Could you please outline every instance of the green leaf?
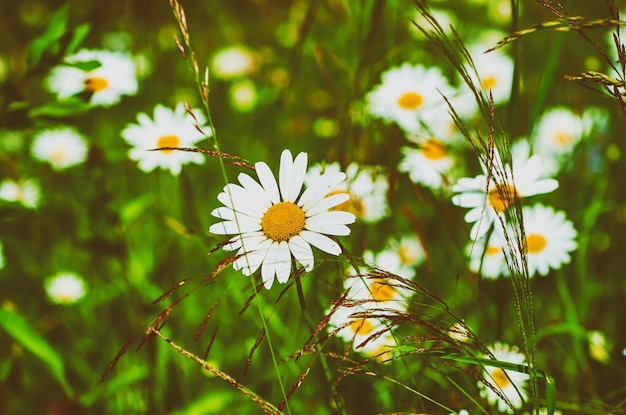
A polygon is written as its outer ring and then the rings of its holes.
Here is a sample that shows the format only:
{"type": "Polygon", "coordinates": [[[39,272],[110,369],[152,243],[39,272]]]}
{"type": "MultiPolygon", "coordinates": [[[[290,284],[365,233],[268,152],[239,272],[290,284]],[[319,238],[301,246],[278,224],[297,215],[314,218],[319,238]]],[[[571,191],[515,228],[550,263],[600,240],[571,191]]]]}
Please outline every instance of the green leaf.
{"type": "Polygon", "coordinates": [[[46,32],[39,37],[35,39],[27,46],[26,53],[27,64],[29,69],[35,68],[39,63],[44,52],[58,52],[59,50],[58,40],[67,32],[67,27],[69,12],[69,6],[66,4],[58,9],[49,19],[46,32]]]}
{"type": "Polygon", "coordinates": [[[134,365],[126,368],[122,371],[118,371],[115,376],[111,376],[107,381],[96,386],[87,393],[80,397],[79,401],[85,406],[90,407],[96,402],[109,396],[117,394],[121,390],[128,389],[131,385],[135,384],[149,376],[150,372],[147,367],[134,365]]]}
{"type": "Polygon", "coordinates": [[[73,54],[83,41],[89,32],[91,27],[89,23],[85,23],[78,26],[73,30],[71,39],[68,44],[66,50],[66,54],[73,54]]]}
{"type": "Polygon", "coordinates": [[[89,109],[89,105],[77,97],[71,97],[62,101],[49,103],[33,109],[29,113],[30,117],[61,117],[75,115],[78,113],[86,111],[89,109]]]}
{"type": "Polygon", "coordinates": [[[88,61],[84,61],[71,63],[64,63],[64,65],[74,67],[83,71],[90,71],[95,69],[101,66],[100,62],[96,60],[92,60],[88,61]]]}
{"type": "Polygon", "coordinates": [[[73,396],[73,392],[64,374],[64,365],[63,361],[56,351],[30,326],[24,317],[14,312],[0,308],[0,326],[21,345],[44,362],[48,367],[52,375],[60,384],[63,388],[67,396],[73,396]]]}

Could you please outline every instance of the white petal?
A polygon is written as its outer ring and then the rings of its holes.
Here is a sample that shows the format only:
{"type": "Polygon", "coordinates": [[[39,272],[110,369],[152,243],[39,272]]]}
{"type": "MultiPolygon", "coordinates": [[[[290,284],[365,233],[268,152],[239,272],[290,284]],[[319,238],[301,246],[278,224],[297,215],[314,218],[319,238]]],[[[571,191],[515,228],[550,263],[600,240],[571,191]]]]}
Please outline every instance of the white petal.
{"type": "Polygon", "coordinates": [[[344,172],[330,172],[323,175],[315,181],[315,183],[304,191],[297,204],[302,207],[305,211],[312,207],[325,197],[333,188],[336,185],[344,180],[346,176],[344,172]]]}
{"type": "Polygon", "coordinates": [[[223,204],[239,213],[257,218],[261,218],[266,210],[252,199],[243,187],[231,183],[224,187],[224,191],[218,194],[217,199],[223,204]]]}
{"type": "Polygon", "coordinates": [[[211,211],[211,215],[220,219],[230,220],[234,220],[235,218],[235,214],[233,210],[231,208],[227,207],[220,207],[211,211]]]}
{"type": "Polygon", "coordinates": [[[288,243],[285,241],[278,243],[276,258],[276,276],[279,283],[284,284],[288,279],[291,272],[291,255],[288,243]]]}
{"type": "Polygon", "coordinates": [[[314,265],[314,258],[312,250],[309,244],[300,236],[296,235],[289,240],[289,248],[291,252],[298,262],[303,265],[304,269],[307,271],[311,271],[314,265]]]}
{"type": "Polygon", "coordinates": [[[344,236],[350,235],[350,229],[346,225],[338,224],[331,225],[329,224],[319,223],[313,226],[307,225],[306,229],[314,232],[321,233],[329,235],[344,236]]]}
{"type": "Polygon", "coordinates": [[[338,193],[329,196],[323,199],[319,202],[307,210],[304,211],[307,216],[312,216],[327,210],[349,200],[351,196],[347,193],[338,193]]]}
{"type": "Polygon", "coordinates": [[[253,218],[243,215],[239,215],[236,221],[225,221],[214,224],[210,226],[209,231],[211,233],[223,235],[238,234],[257,231],[261,230],[261,223],[259,219],[253,218]]]}
{"type": "Polygon", "coordinates": [[[543,179],[534,183],[527,189],[520,190],[521,196],[529,196],[548,193],[558,188],[558,181],[554,179],[543,179]]]}
{"type": "Polygon", "coordinates": [[[254,198],[261,206],[265,209],[269,208],[272,204],[271,200],[262,186],[251,177],[245,173],[241,173],[238,177],[241,184],[254,198]]]}
{"type": "Polygon", "coordinates": [[[268,250],[262,265],[261,270],[261,275],[263,283],[266,289],[270,289],[273,284],[276,268],[275,263],[278,244],[274,242],[270,246],[268,250]]]}
{"type": "Polygon", "coordinates": [[[464,207],[472,207],[481,206],[486,202],[486,197],[484,193],[462,193],[452,197],[452,203],[457,206],[464,207]]]}
{"type": "Polygon", "coordinates": [[[280,196],[278,186],[276,182],[275,178],[271,170],[267,164],[263,162],[257,162],[255,165],[256,172],[261,184],[265,190],[267,195],[274,205],[280,202],[280,196]]]}
{"type": "Polygon", "coordinates": [[[340,211],[332,211],[330,212],[324,212],[308,218],[306,220],[306,228],[310,228],[310,226],[331,225],[345,225],[350,224],[355,222],[356,218],[354,214],[348,212],[340,211]]]}
{"type": "Polygon", "coordinates": [[[242,246],[244,247],[239,253],[246,252],[252,252],[256,250],[261,249],[267,238],[261,231],[247,233],[233,237],[229,242],[224,248],[226,250],[233,250],[241,248],[242,246]]]}
{"type": "Polygon", "coordinates": [[[266,249],[260,249],[243,255],[234,262],[233,267],[237,270],[241,269],[244,275],[248,276],[254,273],[264,261],[268,250],[266,249]]]}
{"type": "Polygon", "coordinates": [[[338,255],[341,253],[341,249],[339,245],[334,241],[326,236],[318,233],[306,230],[303,230],[300,235],[305,241],[319,249],[323,251],[332,255],[338,255]]]}
{"type": "Polygon", "coordinates": [[[305,176],[306,172],[307,164],[307,153],[302,152],[298,154],[298,155],[294,161],[289,179],[288,186],[288,194],[286,197],[283,193],[283,200],[288,201],[295,202],[299,195],[301,191],[305,176]]]}
{"type": "Polygon", "coordinates": [[[288,150],[284,150],[281,154],[279,172],[279,186],[281,195],[283,201],[293,201],[289,198],[291,194],[290,187],[290,181],[293,175],[293,161],[291,152],[288,150]]]}

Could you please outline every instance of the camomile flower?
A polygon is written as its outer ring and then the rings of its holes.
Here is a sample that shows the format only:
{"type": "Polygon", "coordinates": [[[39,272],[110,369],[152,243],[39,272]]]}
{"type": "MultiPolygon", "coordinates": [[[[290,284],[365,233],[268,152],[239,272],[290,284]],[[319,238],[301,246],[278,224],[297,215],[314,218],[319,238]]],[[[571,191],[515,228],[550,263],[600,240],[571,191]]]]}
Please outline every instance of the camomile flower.
{"type": "Polygon", "coordinates": [[[395,122],[408,133],[417,133],[423,130],[421,122],[428,124],[429,120],[438,116],[439,112],[447,108],[441,94],[452,95],[452,88],[438,67],[428,67],[406,63],[401,66],[388,70],[382,74],[382,82],[367,94],[366,98],[369,112],[372,116],[380,118],[388,122],[395,122]]]}
{"type": "Polygon", "coordinates": [[[446,182],[446,177],[454,164],[454,158],[450,153],[447,145],[442,141],[435,138],[429,138],[418,143],[419,147],[416,148],[405,146],[401,148],[403,157],[398,166],[398,171],[407,173],[410,179],[413,183],[422,185],[435,190],[441,189],[446,182]]]}
{"type": "Polygon", "coordinates": [[[341,247],[327,235],[345,236],[351,234],[347,225],[355,222],[355,216],[350,212],[328,210],[347,201],[350,196],[346,193],[328,194],[347,177],[343,172],[328,172],[311,182],[302,193],[307,164],[307,153],[299,153],[294,161],[290,150],[284,150],[281,155],[278,184],[267,163],[257,161],[255,168],[260,184],[243,172],[238,177],[240,184],[228,184],[218,196],[218,200],[225,206],[214,209],[210,214],[225,221],[211,225],[210,233],[225,235],[236,235],[224,246],[224,250],[238,250],[233,266],[237,270],[242,270],[244,275],[252,275],[260,266],[262,280],[266,289],[270,289],[275,278],[281,283],[288,281],[292,266],[292,255],[308,272],[314,267],[314,258],[311,245],[331,255],[340,255],[341,247]]]}
{"type": "Polygon", "coordinates": [[[49,298],[53,303],[67,305],[75,303],[82,299],[86,293],[86,285],[83,278],[76,273],[68,272],[60,272],[48,278],[45,283],[45,289],[49,298]]]}
{"type": "Polygon", "coordinates": [[[10,179],[5,179],[0,184],[0,199],[5,201],[21,203],[25,208],[38,208],[41,190],[37,181],[33,179],[27,179],[16,182],[10,179]]]}
{"type": "Polygon", "coordinates": [[[566,107],[555,107],[544,113],[539,120],[533,134],[534,139],[533,144],[533,149],[535,153],[540,155],[548,160],[555,160],[555,162],[551,163],[546,166],[551,174],[556,173],[572,153],[577,144],[581,141],[586,126],[583,118],[579,116],[566,107]]]}
{"type": "Polygon", "coordinates": [[[205,119],[200,110],[193,110],[193,118],[186,110],[183,103],[179,103],[174,110],[159,104],[155,106],[153,120],[146,113],[138,113],[137,118],[137,124],[129,124],[121,133],[122,138],[133,147],[129,152],[129,158],[138,161],[138,168],[145,172],[151,172],[157,167],[169,171],[174,175],[180,174],[183,164],[189,163],[204,164],[205,158],[199,153],[171,150],[161,150],[149,151],[164,147],[189,147],[211,135],[211,131],[208,126],[203,126],[205,119]]]}
{"type": "Polygon", "coordinates": [[[54,170],[63,170],[82,163],[86,160],[88,151],[87,141],[84,136],[72,127],[56,127],[58,128],[48,129],[40,132],[35,135],[31,148],[31,153],[33,157],[41,161],[49,163],[54,170]]]}
{"type": "MultiPolygon", "coordinates": [[[[514,371],[503,369],[485,364],[483,368],[484,370],[484,380],[505,396],[514,408],[519,408],[527,398],[526,383],[528,380],[528,375],[514,371]]],[[[498,361],[521,365],[526,363],[525,355],[518,350],[516,346],[511,346],[501,343],[496,343],[489,348],[496,360],[498,361]]],[[[513,411],[501,397],[493,390],[481,382],[479,382],[480,394],[484,398],[491,404],[496,404],[500,412],[513,413],[513,411]]]]}
{"type": "MultiPolygon", "coordinates": [[[[457,194],[452,197],[453,204],[470,209],[465,216],[465,221],[474,224],[470,232],[470,239],[475,240],[486,234],[492,224],[500,225],[498,217],[504,220],[504,214],[518,199],[539,194],[549,193],[558,187],[558,181],[549,178],[541,179],[543,165],[541,157],[534,155],[528,158],[516,158],[512,160],[513,170],[509,164],[503,165],[498,150],[494,151],[493,166],[494,177],[487,178],[487,167],[480,161],[484,174],[471,178],[460,178],[451,190],[457,194]]],[[[496,226],[497,231],[502,232],[501,226],[496,226]]]]}
{"type": "Polygon", "coordinates": [[[577,232],[563,211],[556,211],[552,208],[539,204],[529,207],[524,207],[522,211],[527,251],[528,269],[530,278],[537,273],[543,276],[547,275],[550,269],[559,269],[562,265],[570,262],[570,253],[577,248],[576,238],[577,232]]]}
{"type": "Polygon", "coordinates": [[[486,235],[475,241],[471,241],[467,246],[466,250],[469,256],[469,269],[475,273],[479,273],[484,279],[496,279],[503,275],[509,275],[509,271],[507,267],[504,251],[506,244],[501,235],[497,232],[492,232],[486,245],[486,235]]]}
{"type": "Polygon", "coordinates": [[[327,326],[329,330],[339,330],[333,335],[337,336],[347,343],[352,343],[352,348],[357,352],[370,356],[376,356],[383,360],[389,357],[391,350],[396,344],[395,340],[389,331],[382,332],[386,329],[386,325],[383,320],[376,318],[352,317],[353,313],[366,312],[367,308],[359,306],[353,307],[340,307],[336,308],[330,318],[327,326]]]}
{"type": "MultiPolygon", "coordinates": [[[[363,307],[368,308],[379,308],[403,312],[407,310],[409,298],[413,295],[413,291],[404,286],[398,281],[389,278],[358,274],[352,271],[350,276],[344,280],[344,289],[349,291],[347,299],[357,301],[364,301],[363,307]]],[[[366,251],[365,258],[368,256],[366,251]]],[[[384,269],[382,266],[378,268],[384,269]]]]}
{"type": "Polygon", "coordinates": [[[84,49],[73,55],[66,57],[63,64],[54,68],[46,81],[48,89],[57,94],[58,98],[62,99],[82,93],[87,93],[91,94],[89,101],[93,106],[110,106],[119,102],[122,95],[133,95],[137,93],[138,87],[136,76],[136,67],[130,55],[125,53],[102,50],[92,50],[84,49]]]}
{"type": "MultiPolygon", "coordinates": [[[[354,162],[346,168],[346,180],[338,185],[333,191],[337,193],[347,193],[351,197],[345,202],[335,207],[334,209],[347,211],[353,213],[357,220],[369,223],[375,223],[388,216],[389,212],[387,196],[389,185],[387,177],[381,168],[374,166],[361,166],[354,162]]],[[[324,173],[340,171],[339,163],[334,163],[323,165],[318,164],[311,167],[305,178],[305,183],[308,184],[317,180],[324,173]]]]}
{"type": "Polygon", "coordinates": [[[514,64],[512,58],[500,49],[486,53],[483,52],[489,48],[484,45],[478,45],[470,47],[472,59],[478,75],[477,85],[480,85],[487,95],[491,94],[496,105],[505,103],[509,101],[513,80],[513,76],[514,64]]]}

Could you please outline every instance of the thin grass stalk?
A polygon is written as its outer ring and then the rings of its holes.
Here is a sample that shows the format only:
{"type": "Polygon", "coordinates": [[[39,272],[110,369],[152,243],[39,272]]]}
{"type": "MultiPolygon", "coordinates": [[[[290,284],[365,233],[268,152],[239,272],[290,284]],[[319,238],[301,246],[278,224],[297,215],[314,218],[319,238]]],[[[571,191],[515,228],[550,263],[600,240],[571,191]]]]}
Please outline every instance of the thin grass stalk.
{"type": "MultiPolygon", "coordinates": [[[[229,183],[224,161],[219,145],[217,134],[212,118],[209,101],[209,68],[206,67],[204,73],[204,79],[201,79],[198,62],[194,51],[192,47],[189,32],[183,7],[177,0],[170,0],[170,4],[184,41],[184,47],[177,40],[176,42],[183,57],[194,75],[195,84],[201,97],[204,108],[211,131],[211,135],[214,147],[217,154],[220,168],[225,185],[229,183]]],[[[281,393],[286,405],[287,412],[291,415],[291,411],[287,398],[287,393],[280,372],[275,352],[266,320],[262,310],[262,303],[257,291],[253,290],[255,298],[255,302],[263,327],[272,359],[273,364],[277,377],[281,393]]],[[[240,230],[237,212],[234,212],[235,220],[238,230],[240,230]]],[[[250,275],[251,284],[254,288],[254,276],[250,275]]],[[[227,191],[232,205],[234,205],[231,193],[227,191]]],[[[248,256],[244,254],[247,260],[248,256]]]]}

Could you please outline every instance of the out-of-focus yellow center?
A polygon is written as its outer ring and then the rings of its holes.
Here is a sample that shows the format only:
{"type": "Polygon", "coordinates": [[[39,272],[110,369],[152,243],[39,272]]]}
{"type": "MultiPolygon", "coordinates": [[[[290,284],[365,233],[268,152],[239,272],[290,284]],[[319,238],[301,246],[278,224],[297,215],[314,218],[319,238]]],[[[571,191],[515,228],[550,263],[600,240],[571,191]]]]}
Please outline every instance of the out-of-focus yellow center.
{"type": "Polygon", "coordinates": [[[344,190],[332,190],[327,196],[335,194],[343,193],[347,193],[351,196],[348,200],[332,208],[332,210],[342,211],[346,211],[354,214],[358,218],[363,218],[365,214],[365,206],[361,198],[354,197],[351,193],[344,190]]]}
{"type": "MultiPolygon", "coordinates": [[[[177,136],[173,135],[166,135],[168,136],[163,136],[158,139],[157,142],[157,148],[168,147],[178,147],[180,142],[179,138],[177,136]]],[[[167,154],[172,152],[175,150],[159,150],[163,153],[167,154]]]]}
{"type": "Polygon", "coordinates": [[[363,318],[359,319],[355,319],[351,321],[349,326],[352,332],[356,335],[366,335],[370,333],[374,330],[374,325],[368,320],[370,319],[363,318]]]}
{"type": "Polygon", "coordinates": [[[399,107],[403,109],[410,110],[415,110],[419,108],[422,104],[423,100],[422,96],[417,93],[413,92],[407,92],[398,98],[397,102],[399,107]]]}
{"type": "Polygon", "coordinates": [[[484,89],[487,90],[492,89],[497,83],[497,78],[494,76],[487,76],[482,79],[481,83],[484,89]]]}
{"type": "Polygon", "coordinates": [[[547,245],[547,241],[545,237],[539,234],[531,234],[526,237],[528,253],[537,253],[543,251],[547,245]]]}
{"type": "Polygon", "coordinates": [[[564,147],[569,146],[572,140],[572,138],[569,134],[562,132],[557,132],[555,135],[555,139],[558,144],[564,147]]]}
{"type": "Polygon", "coordinates": [[[425,157],[431,160],[438,160],[446,156],[446,149],[445,145],[442,141],[432,138],[431,138],[422,144],[420,150],[425,157]]]}
{"type": "Polygon", "coordinates": [[[98,92],[103,90],[107,88],[108,86],[108,82],[106,79],[99,77],[93,77],[86,79],[84,82],[85,86],[85,90],[91,92],[98,92]]]}
{"type": "Polygon", "coordinates": [[[486,250],[485,254],[489,256],[492,255],[496,255],[502,252],[502,248],[500,246],[488,245],[486,249],[486,250]]]}
{"type": "Polygon", "coordinates": [[[503,389],[511,384],[510,380],[507,376],[503,369],[499,368],[492,370],[490,374],[493,380],[496,384],[499,387],[503,389]]]}
{"type": "Polygon", "coordinates": [[[392,300],[395,296],[396,292],[395,287],[386,282],[381,280],[377,280],[371,284],[370,289],[373,299],[380,302],[392,300]]]}
{"type": "Polygon", "coordinates": [[[520,197],[518,192],[514,185],[507,184],[499,184],[489,191],[488,196],[488,200],[490,205],[498,212],[503,212],[507,210],[520,197]]]}
{"type": "Polygon", "coordinates": [[[304,228],[306,223],[305,212],[298,206],[291,202],[281,202],[271,206],[264,214],[261,222],[262,230],[266,237],[277,242],[287,241],[294,236],[300,234],[304,228]]]}

